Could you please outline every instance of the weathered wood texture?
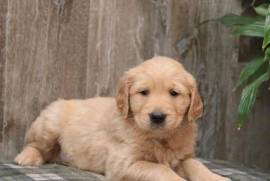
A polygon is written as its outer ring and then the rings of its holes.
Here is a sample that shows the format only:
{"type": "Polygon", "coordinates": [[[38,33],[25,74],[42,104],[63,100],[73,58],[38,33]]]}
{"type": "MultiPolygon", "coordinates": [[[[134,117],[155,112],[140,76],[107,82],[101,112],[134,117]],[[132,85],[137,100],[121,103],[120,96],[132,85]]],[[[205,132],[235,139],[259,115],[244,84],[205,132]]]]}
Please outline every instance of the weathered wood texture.
{"type": "Polygon", "coordinates": [[[229,13],[241,13],[241,7],[240,0],[202,0],[129,0],[82,0],[78,1],[72,0],[1,0],[0,5],[0,80],[0,89],[1,93],[0,110],[1,138],[0,151],[5,157],[12,158],[22,146],[25,132],[31,123],[43,108],[52,101],[58,98],[84,98],[99,95],[105,96],[114,94],[117,81],[121,74],[129,68],[155,55],[163,55],[181,59],[183,63],[194,75],[197,79],[200,91],[204,99],[205,107],[204,117],[199,121],[200,127],[198,143],[198,152],[202,157],[217,158],[236,161],[252,166],[264,168],[270,168],[270,135],[268,130],[270,126],[269,115],[269,94],[266,90],[262,92],[263,98],[259,99],[256,108],[245,127],[238,132],[235,127],[236,111],[240,93],[232,90],[240,70],[244,63],[239,63],[238,38],[233,37],[226,28],[214,22],[211,22],[198,26],[200,22],[229,13]]]}
{"type": "Polygon", "coordinates": [[[1,94],[0,99],[0,151],[2,148],[2,143],[1,145],[3,138],[2,129],[2,125],[4,125],[3,118],[3,95],[2,97],[4,86],[3,88],[4,82],[4,78],[3,76],[5,60],[4,50],[6,37],[5,36],[6,22],[5,24],[6,19],[7,7],[7,0],[5,0],[0,3],[0,96],[1,94]]]}

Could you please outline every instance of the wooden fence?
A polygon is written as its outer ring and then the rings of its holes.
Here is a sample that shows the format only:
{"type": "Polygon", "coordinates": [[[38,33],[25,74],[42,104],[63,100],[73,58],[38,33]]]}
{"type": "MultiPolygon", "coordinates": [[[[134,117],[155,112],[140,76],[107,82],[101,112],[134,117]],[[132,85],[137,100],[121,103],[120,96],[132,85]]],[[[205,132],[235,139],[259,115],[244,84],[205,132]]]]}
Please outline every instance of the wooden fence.
{"type": "Polygon", "coordinates": [[[244,63],[240,63],[239,48],[239,39],[232,36],[226,28],[215,22],[209,22],[199,26],[200,22],[230,13],[240,13],[242,9],[240,0],[96,0],[0,0],[0,89],[1,93],[0,110],[0,152],[2,157],[12,158],[22,147],[25,131],[43,108],[52,101],[58,98],[85,98],[99,95],[104,96],[113,95],[118,78],[127,69],[155,55],[164,55],[179,59],[194,75],[197,79],[200,91],[204,99],[205,109],[204,117],[198,122],[200,126],[198,145],[198,154],[203,157],[223,159],[235,161],[251,166],[270,168],[270,131],[269,109],[270,95],[266,88],[262,91],[254,111],[250,117],[248,122],[239,132],[235,126],[237,105],[239,98],[239,92],[232,91],[240,70],[244,63]]]}

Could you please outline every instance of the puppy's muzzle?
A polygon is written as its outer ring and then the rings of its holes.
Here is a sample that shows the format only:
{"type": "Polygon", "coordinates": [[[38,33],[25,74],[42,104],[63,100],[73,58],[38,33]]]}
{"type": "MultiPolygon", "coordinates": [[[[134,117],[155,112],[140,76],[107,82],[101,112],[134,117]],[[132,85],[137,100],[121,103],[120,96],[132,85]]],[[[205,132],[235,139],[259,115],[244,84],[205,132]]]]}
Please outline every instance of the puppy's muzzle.
{"type": "Polygon", "coordinates": [[[150,120],[152,124],[159,125],[165,122],[166,116],[168,116],[164,113],[160,111],[155,111],[149,114],[150,120]]]}

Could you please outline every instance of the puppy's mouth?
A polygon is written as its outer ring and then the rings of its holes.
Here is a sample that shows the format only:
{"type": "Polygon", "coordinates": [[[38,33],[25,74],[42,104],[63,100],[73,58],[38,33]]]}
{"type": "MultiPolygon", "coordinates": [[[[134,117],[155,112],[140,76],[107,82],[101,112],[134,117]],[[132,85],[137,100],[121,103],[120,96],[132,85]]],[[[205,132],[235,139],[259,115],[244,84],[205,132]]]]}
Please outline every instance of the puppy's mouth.
{"type": "Polygon", "coordinates": [[[156,130],[159,129],[164,129],[166,122],[164,122],[160,124],[156,124],[149,121],[150,123],[151,130],[152,129],[156,130]]]}
{"type": "Polygon", "coordinates": [[[138,127],[139,128],[149,133],[151,133],[151,132],[155,134],[157,133],[163,134],[163,133],[165,134],[176,128],[181,121],[174,120],[172,117],[172,115],[168,114],[167,115],[164,119],[160,120],[160,118],[155,120],[148,115],[150,114],[143,114],[145,115],[138,114],[134,114],[134,117],[133,117],[138,127]]]}
{"type": "Polygon", "coordinates": [[[164,122],[157,124],[154,123],[149,120],[149,126],[151,130],[152,131],[157,132],[155,131],[160,132],[160,131],[165,133],[173,130],[179,127],[180,125],[181,127],[182,122],[182,118],[179,118],[179,120],[172,119],[166,118],[164,122]]]}

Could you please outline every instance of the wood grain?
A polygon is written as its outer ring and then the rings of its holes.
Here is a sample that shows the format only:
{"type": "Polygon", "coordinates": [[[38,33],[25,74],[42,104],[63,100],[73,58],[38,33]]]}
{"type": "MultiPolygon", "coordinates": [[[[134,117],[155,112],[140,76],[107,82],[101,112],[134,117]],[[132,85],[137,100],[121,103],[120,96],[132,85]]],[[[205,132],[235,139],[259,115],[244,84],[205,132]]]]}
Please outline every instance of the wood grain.
{"type": "Polygon", "coordinates": [[[4,126],[3,115],[4,100],[3,99],[4,80],[4,76],[5,58],[5,53],[6,31],[6,26],[7,8],[7,0],[3,0],[0,4],[0,96],[1,94],[0,99],[0,151],[2,147],[3,132],[2,127],[4,126]]]}

